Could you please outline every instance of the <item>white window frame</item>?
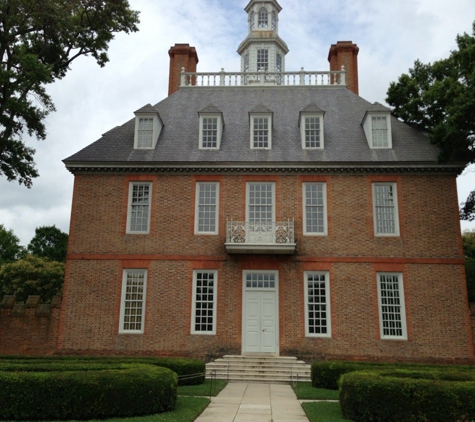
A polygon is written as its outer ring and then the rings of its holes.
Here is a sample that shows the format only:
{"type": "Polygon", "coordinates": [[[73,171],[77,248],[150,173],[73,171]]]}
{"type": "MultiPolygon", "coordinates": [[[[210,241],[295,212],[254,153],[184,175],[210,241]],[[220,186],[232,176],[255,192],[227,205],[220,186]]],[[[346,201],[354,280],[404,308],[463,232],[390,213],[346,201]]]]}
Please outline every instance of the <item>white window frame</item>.
{"type": "Polygon", "coordinates": [[[269,26],[269,12],[266,7],[261,7],[258,11],[258,28],[261,29],[267,29],[269,26]]]}
{"type": "Polygon", "coordinates": [[[398,203],[397,186],[397,182],[373,182],[372,185],[373,215],[374,227],[374,235],[378,237],[396,237],[400,236],[399,219],[398,203]],[[381,213],[377,211],[383,207],[388,209],[392,207],[392,215],[394,223],[394,232],[384,232],[379,230],[380,224],[380,219],[381,213]],[[386,205],[386,206],[377,204],[377,191],[378,187],[390,187],[392,190],[392,205],[386,205]]]}
{"type": "Polygon", "coordinates": [[[250,117],[250,148],[253,149],[266,150],[272,148],[272,113],[253,113],[250,117]],[[263,131],[266,129],[261,129],[255,128],[256,123],[256,119],[262,119],[267,120],[267,146],[255,146],[256,142],[255,141],[255,131],[261,130],[263,131]]]}
{"type": "Polygon", "coordinates": [[[131,234],[150,234],[150,222],[152,203],[152,182],[134,182],[129,183],[128,201],[127,212],[127,222],[126,233],[131,234]],[[133,200],[134,186],[148,186],[149,192],[148,201],[147,219],[147,230],[132,230],[133,205],[134,206],[133,200]]]}
{"type": "Polygon", "coordinates": [[[223,124],[222,115],[218,113],[200,113],[199,130],[199,149],[208,150],[219,150],[220,148],[221,141],[223,129],[223,124]],[[216,119],[216,146],[213,147],[209,146],[205,146],[203,142],[203,137],[205,129],[204,128],[204,119],[216,119]]]}
{"type": "MultiPolygon", "coordinates": [[[[403,274],[394,272],[379,272],[377,276],[378,304],[380,327],[380,335],[381,339],[396,340],[407,340],[407,328],[405,304],[403,274]],[[385,317],[391,309],[384,312],[384,308],[386,304],[382,304],[387,295],[383,295],[383,291],[381,287],[382,281],[382,277],[392,277],[397,279],[397,288],[398,296],[395,304],[389,304],[389,307],[393,306],[398,309],[393,309],[392,315],[399,317],[399,321],[385,317]],[[401,334],[399,335],[389,333],[387,332],[393,330],[400,330],[401,334]],[[394,327],[389,326],[385,327],[386,322],[394,327]]],[[[391,296],[389,299],[393,299],[391,296]]]]}
{"type": "Polygon", "coordinates": [[[218,270],[202,269],[198,270],[193,270],[193,280],[192,305],[191,328],[191,334],[200,335],[216,335],[217,311],[218,280],[218,270]],[[208,330],[201,331],[196,329],[197,308],[198,294],[197,290],[198,288],[198,278],[199,274],[213,274],[213,298],[212,302],[208,301],[205,303],[212,303],[212,329],[208,330]]]}
{"type": "Polygon", "coordinates": [[[124,269],[123,274],[121,298],[121,303],[119,323],[119,333],[128,334],[143,334],[145,326],[146,298],[148,271],[145,269],[124,269]],[[131,302],[135,300],[127,298],[127,290],[129,278],[129,274],[133,273],[137,273],[142,275],[143,281],[141,299],[139,300],[136,298],[135,302],[142,302],[141,308],[140,321],[140,329],[132,329],[124,328],[126,316],[127,302],[131,302]]]}
{"type": "Polygon", "coordinates": [[[311,236],[325,236],[328,234],[327,213],[327,187],[325,182],[304,182],[302,185],[302,191],[303,219],[303,234],[311,236]],[[314,207],[321,207],[323,215],[323,230],[318,232],[314,231],[310,231],[307,225],[307,210],[309,206],[314,207]],[[315,205],[308,203],[311,198],[307,198],[307,186],[320,186],[322,190],[322,195],[323,203],[315,205]]]}
{"type": "Polygon", "coordinates": [[[305,333],[306,337],[320,337],[329,338],[332,336],[331,323],[331,314],[330,285],[329,272],[323,271],[304,271],[304,282],[305,304],[305,333]],[[319,280],[315,282],[323,282],[325,286],[325,302],[318,302],[321,304],[325,305],[326,321],[326,325],[327,333],[311,333],[310,320],[310,314],[309,307],[311,303],[309,302],[310,298],[309,293],[309,276],[316,276],[324,278],[323,280],[319,280]]]}
{"type": "Polygon", "coordinates": [[[301,116],[300,127],[302,147],[304,149],[324,149],[324,126],[323,113],[318,113],[306,114],[302,113],[301,116]],[[318,138],[319,146],[308,146],[306,141],[307,137],[307,130],[306,125],[307,119],[318,119],[319,123],[319,134],[318,138]]]}
{"type": "Polygon", "coordinates": [[[162,126],[156,113],[136,113],[135,123],[134,144],[134,149],[146,149],[144,150],[155,149],[157,142],[162,126]],[[152,137],[150,141],[150,146],[139,146],[139,137],[141,129],[140,128],[140,121],[143,119],[153,119],[152,128],[152,137]]]}
{"type": "Polygon", "coordinates": [[[258,72],[261,71],[268,71],[269,69],[269,50],[265,48],[258,48],[256,54],[256,67],[258,72]]]}
{"type": "Polygon", "coordinates": [[[369,147],[372,149],[392,149],[392,131],[390,114],[383,112],[368,112],[365,116],[363,123],[363,126],[369,147]],[[373,118],[380,119],[385,119],[386,123],[387,139],[385,145],[377,145],[376,143],[377,141],[374,136],[374,130],[378,130],[373,127],[374,126],[374,122],[373,118]]]}
{"type": "Polygon", "coordinates": [[[218,234],[219,230],[219,182],[196,182],[195,211],[195,234],[215,235],[218,234]],[[214,221],[215,231],[206,231],[200,230],[200,213],[203,207],[214,207],[214,221]],[[215,204],[204,204],[200,203],[200,194],[202,190],[206,186],[215,186],[215,204]]]}
{"type": "Polygon", "coordinates": [[[276,209],[275,186],[275,182],[261,181],[263,182],[247,182],[246,185],[246,222],[250,222],[250,196],[251,186],[262,185],[271,185],[271,196],[272,204],[271,202],[272,212],[271,210],[272,216],[272,222],[276,222],[276,209]]]}

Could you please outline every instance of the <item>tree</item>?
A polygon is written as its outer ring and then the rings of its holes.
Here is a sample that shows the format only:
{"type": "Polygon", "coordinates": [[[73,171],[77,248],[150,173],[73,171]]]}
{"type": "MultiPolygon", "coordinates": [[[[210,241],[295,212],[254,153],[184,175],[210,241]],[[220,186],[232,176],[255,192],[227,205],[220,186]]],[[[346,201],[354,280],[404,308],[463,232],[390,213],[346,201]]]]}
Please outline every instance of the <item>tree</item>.
{"type": "Polygon", "coordinates": [[[465,264],[468,294],[470,302],[475,302],[475,230],[470,231],[465,230],[462,235],[463,247],[465,259],[465,264]]]}
{"type": "Polygon", "coordinates": [[[35,228],[35,235],[30,242],[27,247],[29,253],[41,257],[46,258],[53,261],[64,262],[66,261],[66,257],[68,241],[68,235],[54,226],[46,226],[35,228]]]}
{"type": "Polygon", "coordinates": [[[19,239],[12,230],[7,230],[4,226],[0,224],[0,266],[4,263],[13,262],[20,258],[24,253],[24,249],[19,243],[19,239]]]}
{"type": "Polygon", "coordinates": [[[31,255],[27,255],[26,257],[15,262],[3,264],[0,268],[0,298],[4,295],[14,295],[19,302],[25,302],[29,295],[39,295],[43,302],[50,302],[52,297],[61,293],[64,278],[65,264],[31,255]]]}
{"type": "MultiPolygon", "coordinates": [[[[388,90],[386,100],[391,107],[393,115],[410,124],[428,133],[431,142],[439,146],[440,150],[439,160],[443,163],[452,162],[475,163],[475,21],[472,30],[472,35],[465,33],[456,37],[457,49],[451,52],[448,58],[437,61],[432,64],[424,64],[417,60],[413,68],[409,69],[409,74],[403,74],[399,77],[398,82],[392,82],[388,90]]],[[[472,191],[460,211],[461,218],[467,220],[475,220],[475,191],[472,191]]]]}
{"type": "Polygon", "coordinates": [[[27,187],[31,187],[32,179],[39,175],[34,162],[34,149],[26,145],[21,136],[25,132],[43,141],[46,137],[44,118],[55,109],[52,100],[45,90],[46,85],[65,76],[71,63],[80,56],[92,55],[102,68],[108,60],[107,51],[109,43],[117,32],[137,32],[138,12],[130,9],[128,0],[1,0],[0,5],[0,55],[1,59],[0,74],[0,175],[5,175],[8,181],[16,180],[27,187]]]}

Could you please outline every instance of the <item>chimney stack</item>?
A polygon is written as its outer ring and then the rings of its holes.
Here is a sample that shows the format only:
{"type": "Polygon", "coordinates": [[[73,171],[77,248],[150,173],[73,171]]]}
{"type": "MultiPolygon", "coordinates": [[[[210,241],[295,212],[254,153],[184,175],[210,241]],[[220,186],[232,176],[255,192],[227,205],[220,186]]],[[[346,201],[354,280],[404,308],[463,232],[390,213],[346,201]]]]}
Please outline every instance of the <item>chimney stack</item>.
{"type": "Polygon", "coordinates": [[[348,89],[358,95],[358,68],[357,57],[359,49],[358,46],[350,41],[338,41],[337,44],[332,44],[329,51],[328,60],[330,63],[330,71],[340,71],[342,66],[344,66],[346,71],[346,81],[348,89]]]}
{"type": "Polygon", "coordinates": [[[196,72],[197,64],[199,60],[195,47],[190,47],[189,44],[175,44],[175,46],[171,47],[168,53],[170,57],[169,84],[169,88],[168,95],[170,95],[177,91],[181,82],[181,71],[183,67],[186,72],[196,72]]]}

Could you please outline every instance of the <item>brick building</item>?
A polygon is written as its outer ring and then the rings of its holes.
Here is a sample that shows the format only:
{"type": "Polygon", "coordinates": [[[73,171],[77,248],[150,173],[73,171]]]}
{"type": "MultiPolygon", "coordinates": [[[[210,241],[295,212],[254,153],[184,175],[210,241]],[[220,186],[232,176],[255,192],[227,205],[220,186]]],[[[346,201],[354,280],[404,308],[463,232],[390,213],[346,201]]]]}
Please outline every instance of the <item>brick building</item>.
{"type": "Polygon", "coordinates": [[[239,47],[241,73],[197,74],[197,50],[183,43],[171,48],[169,96],[155,105],[148,104],[135,112],[135,117],[103,135],[99,140],[63,161],[75,177],[68,258],[58,343],[60,353],[186,355],[209,358],[226,354],[250,354],[293,355],[308,359],[323,358],[383,359],[434,361],[466,361],[474,357],[459,221],[455,178],[464,165],[442,165],[437,162],[438,151],[425,135],[391,117],[388,107],[369,103],[358,95],[357,45],[347,41],[332,45],[329,52],[330,72],[285,71],[286,44],[278,35],[279,4],[275,0],[251,1],[246,8],[250,33],[239,47]]]}

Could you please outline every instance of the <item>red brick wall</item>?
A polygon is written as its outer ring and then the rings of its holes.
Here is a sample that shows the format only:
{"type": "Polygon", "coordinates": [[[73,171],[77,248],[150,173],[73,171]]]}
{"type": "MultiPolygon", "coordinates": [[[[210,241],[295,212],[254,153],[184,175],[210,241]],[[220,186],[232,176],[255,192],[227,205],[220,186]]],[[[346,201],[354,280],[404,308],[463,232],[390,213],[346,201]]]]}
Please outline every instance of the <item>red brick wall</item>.
{"type": "Polygon", "coordinates": [[[168,95],[170,95],[177,91],[181,83],[181,71],[183,67],[186,72],[196,72],[198,60],[196,49],[188,44],[175,44],[175,46],[170,48],[168,53],[170,57],[169,84],[169,88],[168,95]]]}
{"type": "Polygon", "coordinates": [[[358,66],[357,57],[359,50],[356,44],[354,44],[350,41],[338,41],[337,44],[332,44],[329,51],[328,60],[330,64],[330,71],[340,71],[342,66],[344,66],[346,71],[346,83],[349,89],[356,94],[359,94],[358,75],[358,66]]]}
{"type": "Polygon", "coordinates": [[[70,235],[69,256],[63,302],[63,316],[59,343],[61,352],[136,354],[191,355],[206,358],[232,353],[241,354],[242,334],[242,269],[273,269],[279,271],[279,309],[280,353],[314,359],[318,357],[439,361],[465,361],[473,358],[473,347],[463,268],[463,261],[455,182],[454,177],[441,175],[401,175],[397,176],[335,175],[313,177],[304,175],[219,175],[205,176],[153,174],[149,175],[76,175],[70,235]],[[297,253],[291,256],[228,255],[225,250],[226,219],[245,220],[246,182],[263,180],[276,182],[276,220],[295,218],[297,253]],[[377,271],[397,271],[403,273],[407,315],[408,341],[380,340],[376,288],[377,271]],[[305,338],[303,300],[303,274],[305,270],[329,270],[332,307],[332,338],[305,338]],[[142,336],[118,334],[122,272],[123,268],[148,268],[148,277],[145,332],[142,336]],[[216,336],[191,335],[192,270],[197,268],[218,269],[218,312],[216,336]],[[370,183],[383,180],[397,182],[401,237],[381,238],[374,236],[370,183]],[[302,181],[322,180],[327,182],[328,236],[302,236],[302,181]],[[149,235],[125,235],[128,185],[133,180],[147,180],[153,182],[151,230],[149,235]],[[202,180],[220,181],[219,235],[194,235],[195,183],[202,180]],[[440,192],[444,192],[444,200],[440,201],[440,192]]]}

